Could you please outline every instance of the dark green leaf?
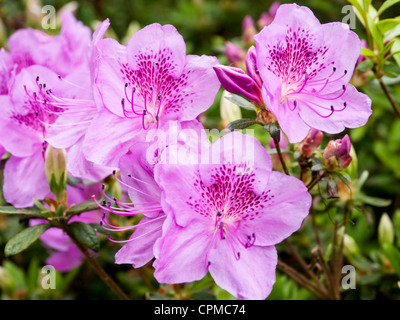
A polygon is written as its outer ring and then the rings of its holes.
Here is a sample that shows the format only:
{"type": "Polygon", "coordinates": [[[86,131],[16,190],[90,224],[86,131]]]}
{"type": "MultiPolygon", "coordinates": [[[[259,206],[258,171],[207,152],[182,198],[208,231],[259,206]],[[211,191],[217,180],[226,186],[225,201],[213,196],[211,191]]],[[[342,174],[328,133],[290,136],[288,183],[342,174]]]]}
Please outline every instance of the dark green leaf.
{"type": "Polygon", "coordinates": [[[93,200],[89,200],[75,205],[70,206],[66,211],[67,215],[73,215],[88,211],[96,210],[100,208],[98,206],[93,200]]]}
{"type": "Polygon", "coordinates": [[[259,122],[256,121],[251,119],[238,119],[228,124],[226,128],[231,131],[237,129],[241,130],[251,126],[259,122]]]}
{"type": "Polygon", "coordinates": [[[41,234],[52,226],[49,224],[39,224],[34,226],[27,228],[17,234],[8,241],[5,247],[5,255],[8,256],[15,255],[29,247],[32,243],[36,241],[41,234]]]}
{"type": "Polygon", "coordinates": [[[73,222],[68,225],[68,227],[77,240],[83,244],[85,246],[93,250],[94,251],[98,251],[100,247],[99,239],[96,233],[92,227],[88,224],[86,224],[82,222],[73,222]]]}
{"type": "Polygon", "coordinates": [[[48,210],[47,212],[43,212],[36,207],[24,208],[19,209],[15,208],[12,206],[0,206],[0,214],[17,215],[28,215],[33,217],[42,218],[48,217],[48,210]]]}

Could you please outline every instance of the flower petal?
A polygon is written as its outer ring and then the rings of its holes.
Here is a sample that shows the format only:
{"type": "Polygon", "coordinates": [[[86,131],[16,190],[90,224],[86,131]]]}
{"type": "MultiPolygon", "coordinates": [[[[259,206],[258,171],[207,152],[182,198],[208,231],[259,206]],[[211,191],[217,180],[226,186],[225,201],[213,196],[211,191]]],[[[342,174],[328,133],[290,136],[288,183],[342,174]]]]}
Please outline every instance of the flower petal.
{"type": "Polygon", "coordinates": [[[125,244],[116,254],[115,257],[115,264],[132,264],[135,269],[141,267],[147,263],[154,257],[153,248],[156,240],[162,236],[162,225],[165,219],[154,220],[154,222],[149,223],[152,219],[151,218],[143,217],[139,224],[137,228],[131,236],[130,239],[136,239],[125,244]],[[148,223],[150,224],[141,226],[144,223],[148,223]]]}
{"type": "Polygon", "coordinates": [[[117,116],[109,111],[104,109],[94,118],[86,134],[83,146],[85,156],[88,160],[103,166],[112,167],[118,167],[118,163],[121,156],[125,154],[134,143],[132,139],[140,132],[142,131],[142,126],[140,122],[133,119],[124,118],[117,116]]]}
{"type": "MultiPolygon", "coordinates": [[[[218,239],[218,243],[215,249],[211,250],[209,257],[210,265],[208,270],[218,286],[230,293],[238,299],[259,300],[265,299],[270,293],[275,282],[275,272],[278,258],[276,250],[274,246],[264,247],[253,246],[249,248],[240,250],[240,259],[236,260],[235,256],[229,243],[228,239],[222,240],[218,239]]],[[[240,243],[235,245],[239,247],[240,243]]]]}
{"type": "Polygon", "coordinates": [[[23,208],[33,206],[33,198],[40,200],[44,199],[50,192],[50,191],[44,168],[44,160],[42,152],[39,150],[38,152],[34,153],[30,156],[22,158],[12,156],[6,161],[4,172],[4,182],[3,191],[5,199],[15,207],[18,208],[23,208]]]}
{"type": "MultiPolygon", "coordinates": [[[[270,199],[264,204],[262,209],[257,208],[258,214],[254,216],[253,220],[244,220],[240,227],[243,234],[255,234],[255,245],[268,246],[278,244],[300,228],[304,218],[308,215],[311,204],[311,197],[306,188],[303,182],[293,177],[284,174],[280,172],[274,171],[271,175],[268,187],[270,199]]],[[[251,215],[251,212],[246,213],[251,215]]]]}
{"type": "MultiPolygon", "coordinates": [[[[153,265],[155,269],[154,276],[159,283],[166,283],[171,284],[196,281],[204,277],[207,273],[206,262],[207,252],[210,239],[210,235],[207,231],[210,227],[199,220],[195,220],[184,228],[177,225],[174,221],[166,222],[169,226],[162,237],[156,244],[155,253],[156,259],[153,265]]],[[[170,215],[168,219],[172,219],[170,215]]]]}

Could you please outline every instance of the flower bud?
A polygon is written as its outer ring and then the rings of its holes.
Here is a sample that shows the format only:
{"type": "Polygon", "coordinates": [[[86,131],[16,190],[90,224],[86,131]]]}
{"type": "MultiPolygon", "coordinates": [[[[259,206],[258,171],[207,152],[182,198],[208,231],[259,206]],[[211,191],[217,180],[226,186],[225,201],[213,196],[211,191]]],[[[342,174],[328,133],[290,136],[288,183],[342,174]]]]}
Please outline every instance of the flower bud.
{"type": "Polygon", "coordinates": [[[265,26],[267,26],[272,23],[273,20],[280,5],[280,3],[276,1],[271,5],[268,12],[263,12],[257,22],[258,27],[261,31],[265,26]]]}
{"type": "Polygon", "coordinates": [[[388,243],[389,244],[393,244],[394,240],[394,227],[392,222],[390,218],[387,213],[383,213],[380,220],[378,227],[378,240],[380,244],[388,243]]]}
{"type": "Polygon", "coordinates": [[[322,132],[320,130],[312,128],[309,132],[306,138],[300,143],[299,148],[300,153],[304,155],[306,157],[310,157],[313,152],[319,147],[322,141],[324,136],[322,132]]]}
{"type": "Polygon", "coordinates": [[[256,48],[252,45],[247,52],[245,61],[247,74],[254,80],[257,85],[261,88],[263,83],[258,71],[256,57],[256,48]]]}
{"type": "Polygon", "coordinates": [[[253,102],[259,105],[263,102],[261,96],[262,96],[261,91],[256,82],[248,75],[241,69],[237,68],[220,65],[213,67],[220,82],[224,89],[232,93],[241,95],[253,102]]]}
{"type": "Polygon", "coordinates": [[[66,185],[68,176],[66,161],[66,151],[63,149],[58,149],[48,145],[46,149],[45,158],[45,171],[46,177],[50,185],[50,189],[52,193],[56,195],[57,199],[61,198],[66,189],[66,185]]]}
{"type": "Polygon", "coordinates": [[[227,98],[232,94],[225,90],[224,90],[221,98],[220,105],[220,111],[222,126],[224,128],[226,128],[227,124],[228,124],[234,121],[242,118],[242,116],[241,111],[239,106],[227,99],[227,98]]]}
{"type": "Polygon", "coordinates": [[[351,147],[350,137],[347,134],[343,139],[333,140],[329,141],[329,142],[324,150],[323,155],[323,161],[326,167],[330,171],[341,170],[349,166],[352,160],[350,153],[351,147]]]}
{"type": "Polygon", "coordinates": [[[245,52],[240,46],[226,40],[225,45],[225,54],[230,64],[234,67],[240,67],[242,66],[245,59],[245,52]]]}
{"type": "Polygon", "coordinates": [[[344,243],[344,255],[347,257],[355,257],[360,255],[360,251],[358,246],[356,242],[350,235],[346,234],[344,234],[343,245],[344,243]]]}
{"type": "Polygon", "coordinates": [[[253,37],[256,33],[257,35],[257,30],[254,21],[250,15],[246,15],[242,23],[242,33],[243,41],[246,46],[248,46],[254,43],[253,37]]]}

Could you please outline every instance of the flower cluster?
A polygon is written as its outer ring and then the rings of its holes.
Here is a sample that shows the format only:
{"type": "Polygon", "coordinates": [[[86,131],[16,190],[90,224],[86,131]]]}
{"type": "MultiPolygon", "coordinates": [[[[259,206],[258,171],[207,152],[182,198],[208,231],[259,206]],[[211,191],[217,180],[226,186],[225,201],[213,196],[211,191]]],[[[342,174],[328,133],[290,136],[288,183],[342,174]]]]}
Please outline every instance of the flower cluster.
{"type": "MultiPolygon", "coordinates": [[[[245,59],[246,72],[237,67],[222,66],[216,57],[187,55],[184,39],[173,26],[154,23],[136,32],[125,46],[113,39],[104,37],[110,23],[106,19],[93,33],[70,14],[64,14],[60,36],[51,36],[31,29],[18,31],[9,40],[9,52],[2,49],[0,57],[2,66],[8,67],[1,69],[0,154],[7,152],[11,154],[5,165],[3,190],[6,201],[18,209],[34,205],[34,199],[42,200],[51,194],[45,165],[49,147],[65,150],[68,176],[92,183],[99,183],[111,174],[128,196],[128,201],[111,196],[102,188],[103,201],[93,195],[93,199],[106,215],[102,217],[81,215],[80,221],[88,223],[98,219],[105,230],[116,231],[134,230],[126,242],[108,237],[110,241],[124,244],[115,257],[116,264],[132,264],[136,269],[153,260],[154,276],[161,283],[174,284],[199,280],[209,273],[218,285],[239,299],[265,299],[272,290],[277,262],[276,245],[299,229],[311,206],[311,196],[301,180],[272,169],[273,163],[266,149],[253,136],[231,131],[211,144],[198,116],[212,106],[221,84],[227,91],[247,97],[258,109],[270,111],[291,144],[303,141],[302,149],[308,157],[322,141],[321,131],[333,133],[364,125],[371,113],[369,98],[355,89],[349,82],[360,51],[360,42],[357,36],[341,23],[320,24],[309,9],[292,4],[276,8],[264,17],[262,31],[254,35],[255,45],[249,49],[245,59]],[[131,226],[119,226],[112,222],[112,216],[137,217],[139,222],[131,226]]],[[[60,252],[51,260],[63,270],[78,264],[81,258],[62,236],[49,230],[42,236],[45,243],[60,252]],[[64,250],[74,257],[59,256],[64,250]]],[[[349,141],[345,138],[326,148],[332,151],[324,156],[331,166],[334,160],[344,169],[352,157],[344,159],[349,141]]],[[[254,36],[247,24],[244,29],[248,38],[254,36]]],[[[72,194],[69,201],[79,201],[72,194]]]]}

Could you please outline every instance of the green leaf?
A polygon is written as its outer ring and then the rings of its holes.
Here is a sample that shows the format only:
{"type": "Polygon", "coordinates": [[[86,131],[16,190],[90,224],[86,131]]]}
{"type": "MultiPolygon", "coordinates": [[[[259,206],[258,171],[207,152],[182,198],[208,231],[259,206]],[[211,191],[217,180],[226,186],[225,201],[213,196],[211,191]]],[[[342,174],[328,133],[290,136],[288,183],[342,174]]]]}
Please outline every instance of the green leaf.
{"type": "Polygon", "coordinates": [[[99,239],[96,233],[92,227],[88,224],[86,224],[82,222],[73,222],[67,225],[69,229],[79,242],[80,242],[85,246],[93,250],[94,251],[98,251],[100,247],[100,244],[99,239]]]}
{"type": "Polygon", "coordinates": [[[382,34],[384,34],[389,31],[396,27],[400,24],[400,17],[396,17],[396,18],[385,19],[378,22],[377,25],[378,29],[380,30],[382,34]]]}
{"type": "Polygon", "coordinates": [[[391,204],[391,200],[389,199],[385,199],[374,197],[368,196],[360,192],[359,194],[358,192],[358,199],[363,202],[370,205],[378,207],[386,207],[390,205],[391,204]]]}
{"type": "Polygon", "coordinates": [[[387,243],[382,244],[383,250],[386,256],[389,260],[394,269],[398,276],[400,276],[400,252],[396,247],[391,244],[387,243]]]}
{"type": "Polygon", "coordinates": [[[255,107],[251,102],[244,98],[238,95],[234,94],[229,94],[231,95],[225,96],[225,98],[238,106],[247,110],[254,111],[255,109],[255,107]]]}
{"type": "Polygon", "coordinates": [[[389,8],[397,3],[399,3],[400,1],[400,0],[386,0],[381,6],[378,10],[377,15],[378,16],[379,16],[385,11],[389,8]]]}
{"type": "Polygon", "coordinates": [[[36,241],[42,233],[51,227],[51,224],[40,224],[27,228],[17,234],[8,241],[5,247],[5,256],[9,256],[17,254],[29,247],[32,243],[36,241]]]}
{"type": "Polygon", "coordinates": [[[0,206],[0,214],[17,215],[28,215],[33,217],[42,218],[48,217],[48,212],[49,211],[43,212],[36,207],[24,208],[19,209],[15,208],[12,206],[0,206]]]}
{"type": "Polygon", "coordinates": [[[95,210],[99,209],[98,205],[92,200],[89,200],[69,207],[66,212],[67,215],[75,215],[83,212],[95,210]]]}
{"type": "Polygon", "coordinates": [[[321,164],[316,164],[312,166],[311,170],[314,171],[320,171],[325,169],[325,166],[321,164]]]}
{"type": "Polygon", "coordinates": [[[258,123],[257,121],[250,119],[239,119],[232,122],[227,125],[226,129],[231,131],[237,129],[242,130],[240,129],[244,129],[258,123]]]}
{"type": "Polygon", "coordinates": [[[372,69],[373,65],[374,65],[372,61],[370,60],[366,60],[362,62],[357,66],[357,70],[364,72],[365,71],[372,69]]]}
{"type": "Polygon", "coordinates": [[[375,53],[371,50],[367,48],[362,47],[361,50],[361,54],[364,56],[368,56],[370,57],[375,56],[375,53]]]}

